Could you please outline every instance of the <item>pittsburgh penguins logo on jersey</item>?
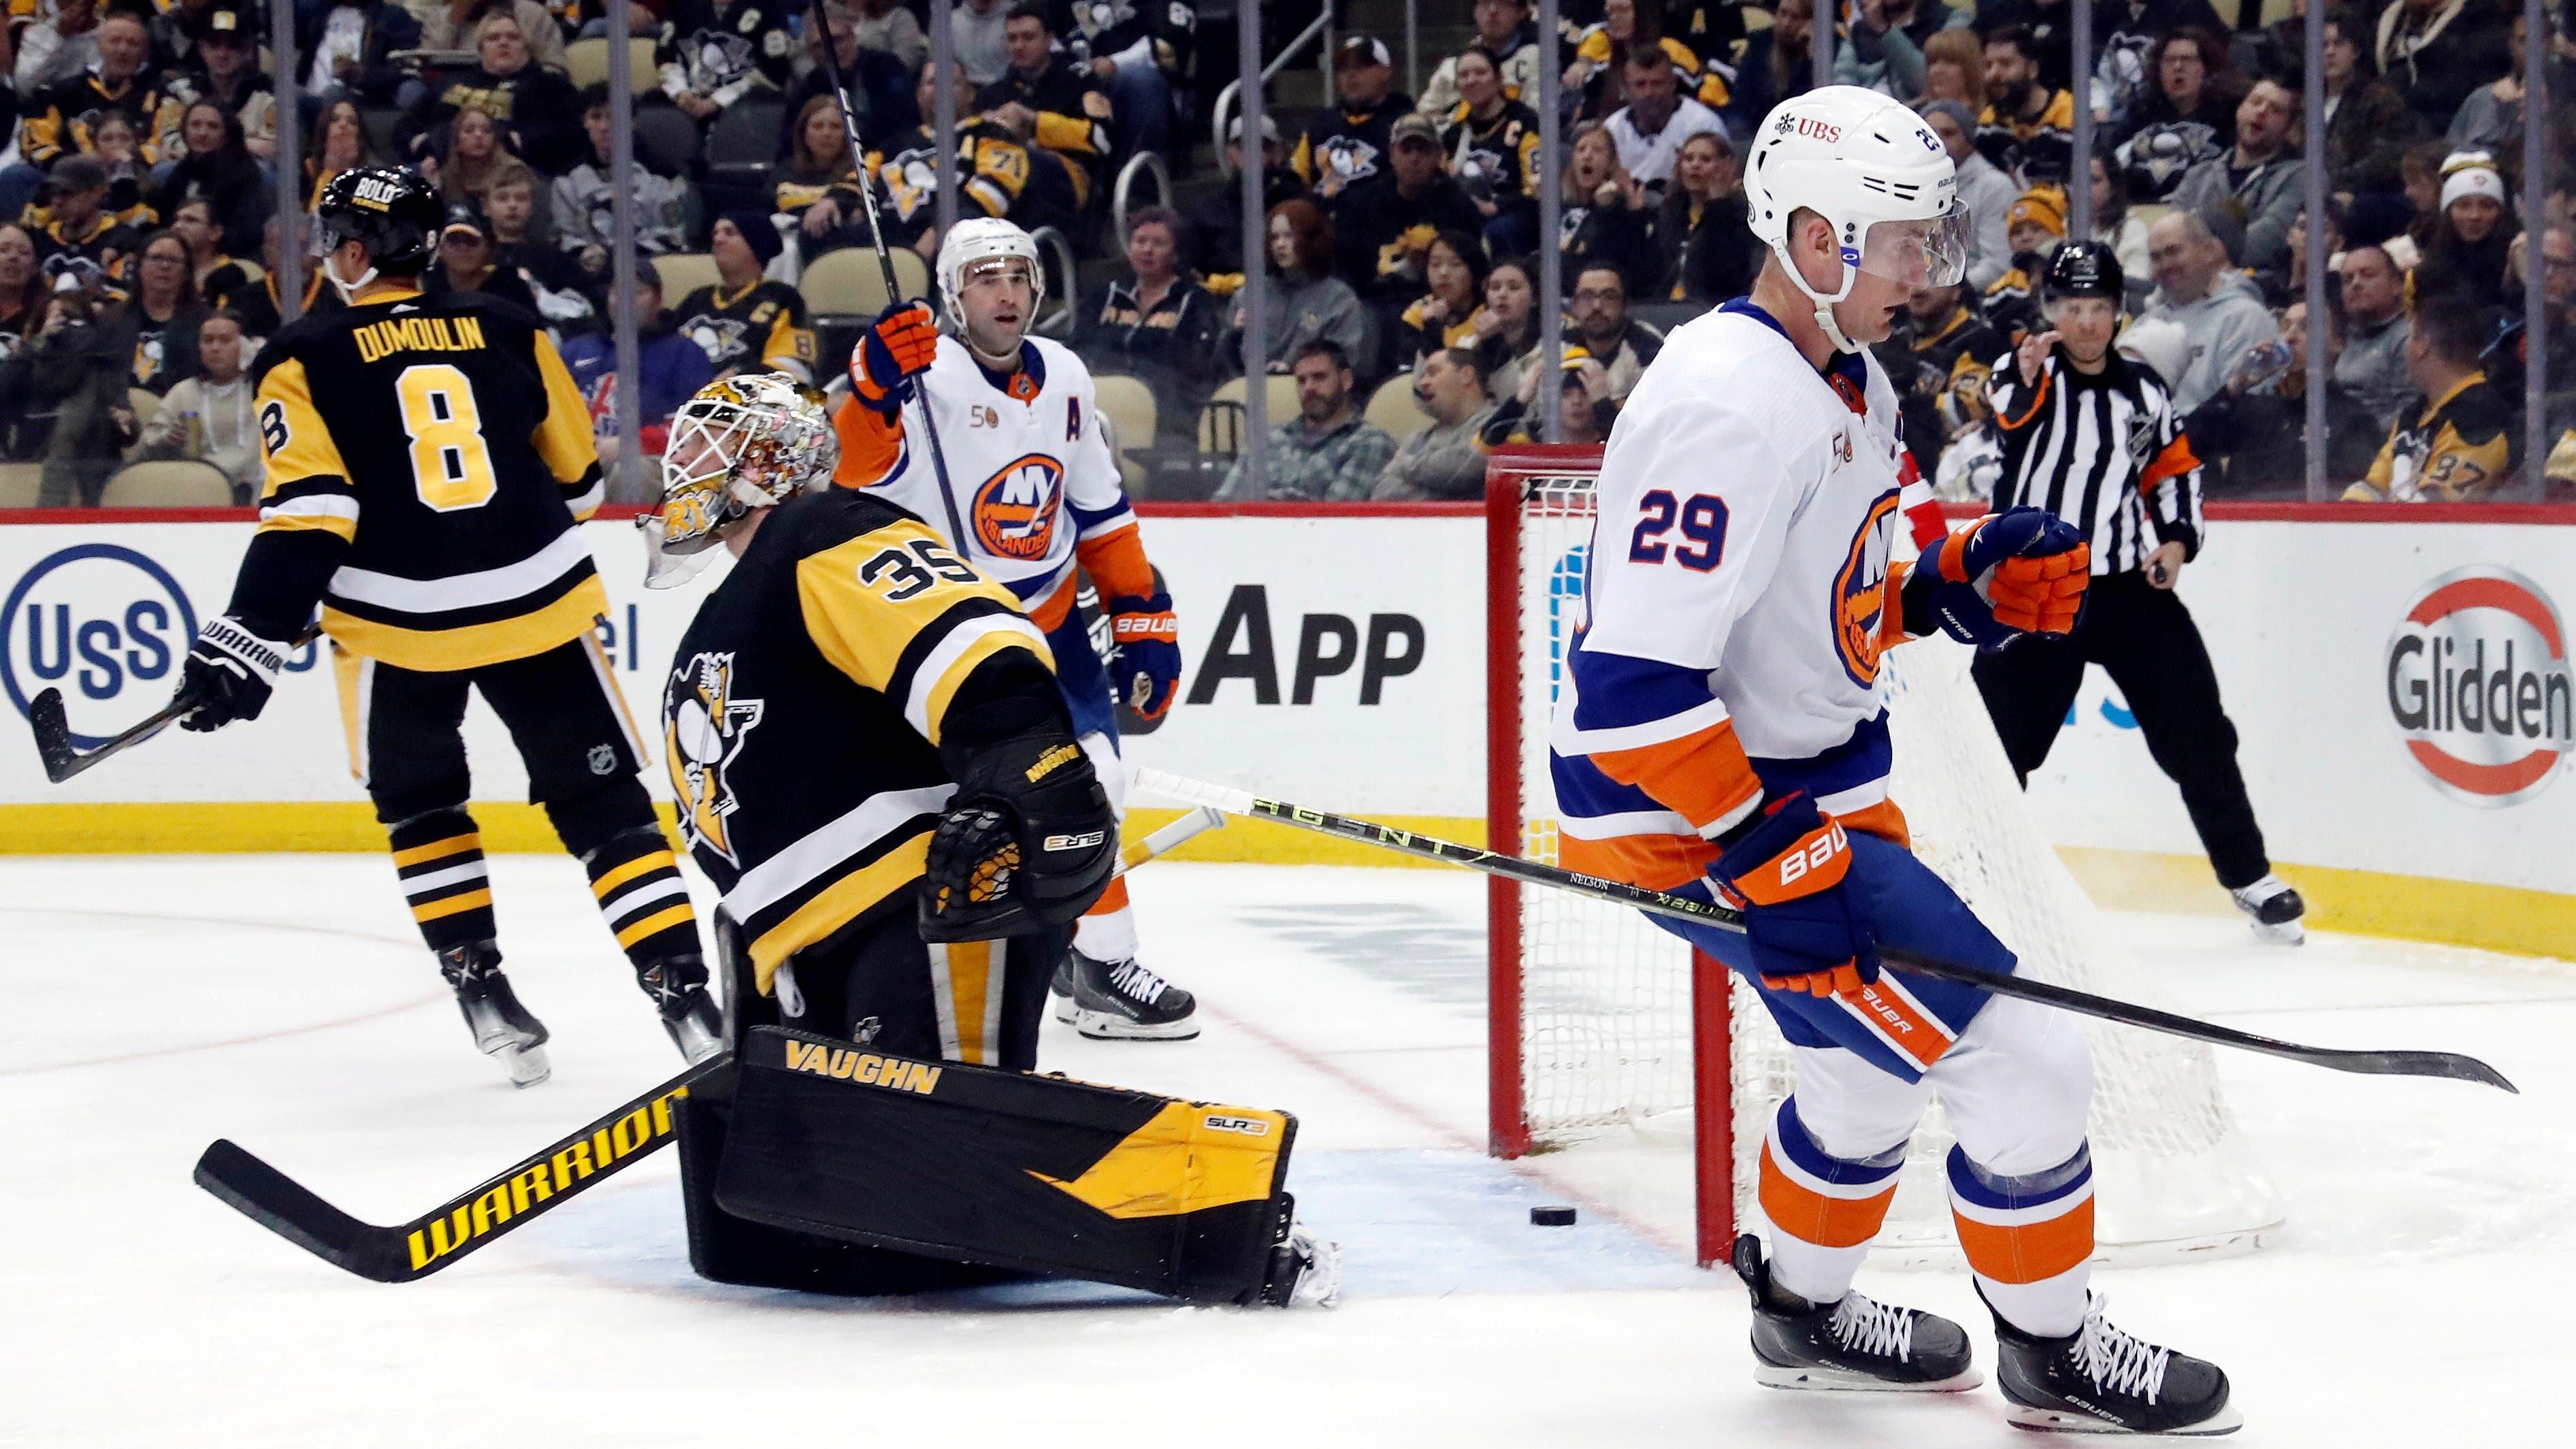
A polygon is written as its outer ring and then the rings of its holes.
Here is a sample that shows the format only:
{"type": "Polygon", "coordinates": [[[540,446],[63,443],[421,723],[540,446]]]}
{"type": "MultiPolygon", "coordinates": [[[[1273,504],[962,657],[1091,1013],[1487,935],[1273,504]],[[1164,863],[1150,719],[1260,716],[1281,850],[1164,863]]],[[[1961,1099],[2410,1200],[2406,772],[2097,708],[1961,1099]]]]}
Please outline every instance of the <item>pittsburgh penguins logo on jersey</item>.
{"type": "Polygon", "coordinates": [[[1379,147],[1358,136],[1338,135],[1325,140],[1318,149],[1319,184],[1335,190],[1378,174],[1379,147]]]}
{"type": "Polygon", "coordinates": [[[733,698],[734,653],[699,652],[675,668],[669,686],[675,702],[666,712],[665,752],[678,804],[679,823],[688,845],[713,851],[731,864],[740,864],[728,825],[739,804],[724,775],[766,713],[765,701],[733,698]]]}
{"type": "Polygon", "coordinates": [[[1050,554],[1063,494],[1063,466],[1059,459],[1031,452],[1006,465],[975,490],[969,522],[981,547],[997,557],[1018,560],[1042,560],[1050,554]]]}
{"type": "Polygon", "coordinates": [[[1834,642],[1839,660],[1853,684],[1871,686],[1878,672],[1893,519],[1897,510],[1899,493],[1891,489],[1875,501],[1857,528],[1844,561],[1836,573],[1831,597],[1834,642]]]}
{"type": "Polygon", "coordinates": [[[689,323],[685,334],[705,351],[711,363],[721,367],[744,351],[749,324],[742,319],[716,316],[700,316],[689,323]]]}
{"type": "MultiPolygon", "coordinates": [[[[754,65],[755,46],[749,36],[708,29],[691,36],[682,48],[692,78],[708,89],[720,88],[749,73],[754,65]]],[[[757,24],[757,16],[747,11],[743,17],[746,24],[757,24]]]]}

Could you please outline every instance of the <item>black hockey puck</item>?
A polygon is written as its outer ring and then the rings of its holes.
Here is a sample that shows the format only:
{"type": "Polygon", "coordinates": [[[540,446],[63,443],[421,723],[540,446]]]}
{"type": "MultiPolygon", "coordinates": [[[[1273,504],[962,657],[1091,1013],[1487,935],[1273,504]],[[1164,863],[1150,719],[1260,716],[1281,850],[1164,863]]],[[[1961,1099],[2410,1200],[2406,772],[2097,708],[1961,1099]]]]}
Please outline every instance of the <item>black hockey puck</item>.
{"type": "Polygon", "coordinates": [[[1537,1226],[1573,1226],[1577,1220],[1577,1210],[1570,1206],[1541,1206],[1531,1208],[1529,1214],[1530,1222],[1537,1226]]]}

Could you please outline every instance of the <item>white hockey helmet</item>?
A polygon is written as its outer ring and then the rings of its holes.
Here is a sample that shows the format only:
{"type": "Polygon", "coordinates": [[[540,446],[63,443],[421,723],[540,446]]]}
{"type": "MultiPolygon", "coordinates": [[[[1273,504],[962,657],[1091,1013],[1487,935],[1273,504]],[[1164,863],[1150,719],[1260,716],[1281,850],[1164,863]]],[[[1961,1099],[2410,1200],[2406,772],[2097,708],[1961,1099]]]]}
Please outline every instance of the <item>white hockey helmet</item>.
{"type": "Polygon", "coordinates": [[[1964,275],[1971,234],[1969,216],[1957,196],[1956,169],[1940,139],[1918,115],[1892,98],[1859,87],[1841,85],[1818,88],[1779,103],[1766,117],[1754,137],[1743,178],[1751,229],[1779,258],[1792,284],[1814,301],[1819,325],[1843,352],[1860,350],[1833,319],[1831,305],[1847,296],[1860,271],[1918,286],[1957,284],[1964,275]],[[1790,218],[1801,208],[1820,214],[1834,229],[1844,269],[1840,286],[1828,294],[1811,287],[1789,258],[1790,218]]]}
{"type": "Polygon", "coordinates": [[[704,561],[691,559],[711,549],[721,526],[829,480],[839,461],[839,443],[819,393],[781,372],[746,373],[709,384],[675,410],[663,460],[662,510],[639,519],[648,543],[647,587],[668,588],[694,574],[704,561]]]}
{"type": "Polygon", "coordinates": [[[1007,265],[1009,258],[1025,261],[1034,296],[1032,310],[1043,302],[1045,294],[1045,271],[1033,238],[1019,226],[998,218],[972,218],[959,221],[941,242],[936,261],[937,281],[946,313],[962,334],[964,315],[959,297],[966,283],[988,263],[1007,265]]]}

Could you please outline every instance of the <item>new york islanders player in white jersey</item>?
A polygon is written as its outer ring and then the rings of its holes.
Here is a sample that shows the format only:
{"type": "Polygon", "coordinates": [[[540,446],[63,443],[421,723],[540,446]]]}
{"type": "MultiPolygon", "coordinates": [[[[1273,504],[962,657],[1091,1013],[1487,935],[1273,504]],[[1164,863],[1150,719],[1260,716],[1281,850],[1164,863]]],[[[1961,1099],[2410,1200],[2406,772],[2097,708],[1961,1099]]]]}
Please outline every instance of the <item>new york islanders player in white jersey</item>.
{"type": "MultiPolygon", "coordinates": [[[[1048,639],[1077,735],[1122,816],[1125,778],[1118,759],[1117,702],[1152,721],[1169,709],[1181,670],[1177,623],[1143,548],[1085,366],[1067,347],[1026,333],[1043,292],[1043,274],[1032,239],[1011,222],[978,217],[954,226],[939,248],[937,282],[956,333],[943,336],[920,302],[889,307],[851,356],[852,396],[834,420],[842,448],[836,483],[878,491],[938,530],[971,535],[951,542],[973,562],[1009,588],[1048,639]],[[1089,576],[1113,629],[1110,659],[1099,658],[1075,602],[1080,570],[1089,576]],[[952,496],[944,498],[927,442],[908,435],[903,404],[919,393],[943,448],[952,496]]],[[[1077,927],[1074,945],[1055,981],[1059,1015],[1089,1037],[1183,1040],[1198,1035],[1193,996],[1139,964],[1137,934],[1124,882],[1115,880],[1077,927]]]]}
{"type": "Polygon", "coordinates": [[[1752,293],[1674,331],[1619,415],[1601,468],[1586,608],[1551,728],[1563,865],[1579,871],[1718,898],[1743,910],[1743,934],[1657,919],[1758,984],[1796,1059],[1796,1090],[1778,1109],[1760,1153],[1758,1194],[1770,1240],[1739,1239],[1734,1262],[1753,1295],[1759,1381],[1791,1388],[1962,1390],[1978,1384],[1965,1330],[1944,1318],[1870,1300],[1849,1286],[1891,1202],[1910,1133],[1937,1092],[1957,1137],[1947,1170],[1958,1236],[1995,1323],[2007,1413],[2025,1427],[2102,1432],[2223,1432],[2237,1425],[2223,1372],[2112,1328],[2089,1289],[2094,1187],[2085,1133],[2093,1076],[2084,1036],[2061,1012],[1880,967],[1878,943],[2002,974],[2015,957],[1909,849],[1903,813],[1887,793],[1892,750],[1878,678],[1882,649],[1938,630],[1985,648],[2074,627],[2087,577],[2086,547],[2074,528],[2032,508],[1991,515],[1906,566],[1890,557],[1905,478],[1896,394],[1870,354],[1915,286],[1956,283],[1967,246],[1952,164],[1936,135],[1900,103],[1855,87],[1826,87],[1781,103],[1754,136],[1744,181],[1752,228],[1771,253],[1752,293]]]}

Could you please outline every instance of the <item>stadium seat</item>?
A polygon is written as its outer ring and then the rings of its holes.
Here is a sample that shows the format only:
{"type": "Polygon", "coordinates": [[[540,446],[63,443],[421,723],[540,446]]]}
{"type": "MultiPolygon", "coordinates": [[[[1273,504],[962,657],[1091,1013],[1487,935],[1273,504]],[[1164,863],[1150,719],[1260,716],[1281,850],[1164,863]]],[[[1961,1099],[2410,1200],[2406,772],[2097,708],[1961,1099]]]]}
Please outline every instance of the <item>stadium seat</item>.
{"type": "MultiPolygon", "coordinates": [[[[1247,414],[1244,405],[1247,394],[1244,378],[1235,375],[1219,385],[1206,408],[1202,410],[1198,428],[1201,451],[1228,454],[1240,452],[1240,438],[1247,414]]],[[[1269,424],[1276,427],[1299,414],[1295,380],[1286,374],[1268,374],[1266,392],[1269,424]]]]}
{"type": "Polygon", "coordinates": [[[236,502],[230,482],[216,466],[201,460],[158,460],[131,464],[110,478],[101,496],[101,507],[227,507],[236,502]]]}
{"type": "Polygon", "coordinates": [[[700,288],[719,284],[720,277],[712,257],[704,252],[657,255],[651,259],[661,279],[665,306],[675,306],[690,293],[700,288]]]}
{"type": "Polygon", "coordinates": [[[33,507],[38,498],[43,465],[33,462],[0,462],[0,509],[33,507]]]}
{"type": "MultiPolygon", "coordinates": [[[[871,247],[844,247],[822,254],[806,267],[798,287],[818,322],[825,317],[871,320],[887,306],[881,265],[871,247]]],[[[927,297],[930,290],[927,264],[909,248],[894,248],[891,253],[899,289],[905,298],[927,297]]]]}
{"type": "MultiPolygon", "coordinates": [[[[610,43],[604,36],[572,41],[565,48],[566,75],[576,93],[594,84],[605,84],[609,75],[611,55],[610,43]]],[[[660,82],[654,56],[655,41],[648,38],[630,37],[630,90],[639,96],[656,92],[660,82]]]]}
{"type": "Polygon", "coordinates": [[[1149,455],[1155,447],[1159,408],[1151,388],[1135,377],[1113,374],[1095,374],[1096,399],[1104,424],[1113,443],[1124,486],[1132,496],[1146,497],[1148,473],[1139,455],[1149,455]]]}
{"type": "Polygon", "coordinates": [[[774,203],[776,141],[783,119],[783,103],[775,99],[745,98],[718,115],[706,132],[704,151],[705,172],[700,186],[714,215],[738,209],[771,210],[774,203]]]}
{"type": "Polygon", "coordinates": [[[1383,430],[1399,442],[1431,426],[1432,419],[1422,408],[1414,392],[1412,376],[1408,373],[1395,376],[1379,386],[1370,399],[1365,411],[1365,420],[1383,430]]]}
{"type": "Polygon", "coordinates": [[[635,115],[635,145],[638,159],[655,171],[684,177],[692,173],[699,157],[700,134],[697,122],[675,107],[640,108],[635,115]]]}

